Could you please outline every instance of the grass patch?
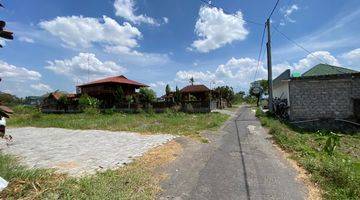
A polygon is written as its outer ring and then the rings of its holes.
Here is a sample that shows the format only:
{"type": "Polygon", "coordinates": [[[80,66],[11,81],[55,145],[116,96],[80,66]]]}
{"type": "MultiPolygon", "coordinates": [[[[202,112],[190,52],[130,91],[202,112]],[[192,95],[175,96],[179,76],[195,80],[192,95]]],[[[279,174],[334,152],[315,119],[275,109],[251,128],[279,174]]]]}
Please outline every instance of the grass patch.
{"type": "Polygon", "coordinates": [[[263,126],[269,127],[269,133],[273,135],[273,138],[278,145],[292,155],[292,159],[296,160],[301,166],[311,173],[311,180],[319,185],[323,191],[323,199],[360,199],[360,161],[359,157],[360,149],[360,135],[349,135],[341,134],[340,145],[331,155],[322,150],[324,147],[329,135],[321,133],[305,132],[296,129],[290,125],[281,122],[271,116],[263,114],[259,109],[256,114],[263,126]]]}
{"type": "Polygon", "coordinates": [[[181,145],[175,142],[171,142],[163,146],[153,149],[141,158],[130,164],[117,170],[110,170],[94,175],[81,178],[74,178],[63,175],[58,175],[49,170],[29,169],[19,165],[14,158],[0,153],[0,172],[1,176],[10,182],[9,186],[0,194],[0,199],[136,199],[143,200],[156,198],[156,194],[160,191],[159,182],[164,176],[156,173],[156,168],[175,159],[175,155],[181,150],[181,145]]]}
{"type": "Polygon", "coordinates": [[[76,114],[44,114],[28,108],[14,108],[15,113],[8,121],[8,127],[25,127],[29,126],[36,127],[51,127],[71,129],[91,129],[117,131],[129,131],[149,134],[162,133],[185,136],[201,139],[200,132],[204,130],[215,130],[221,126],[228,118],[228,116],[220,113],[190,114],[179,112],[169,112],[157,114],[152,113],[127,114],[123,113],[95,114],[84,113],[76,114]]]}

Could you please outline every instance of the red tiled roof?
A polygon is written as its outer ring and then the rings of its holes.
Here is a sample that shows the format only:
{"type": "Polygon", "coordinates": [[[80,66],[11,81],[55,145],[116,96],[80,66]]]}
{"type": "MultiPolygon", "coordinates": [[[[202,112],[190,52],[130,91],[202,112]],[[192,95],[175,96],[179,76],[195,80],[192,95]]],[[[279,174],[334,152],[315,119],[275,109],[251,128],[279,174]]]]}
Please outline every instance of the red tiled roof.
{"type": "Polygon", "coordinates": [[[59,92],[54,92],[49,95],[51,95],[57,100],[59,100],[61,96],[66,95],[66,97],[71,98],[75,98],[76,96],[76,94],[66,94],[59,92]]]}
{"type": "Polygon", "coordinates": [[[184,93],[199,92],[207,92],[211,90],[204,85],[190,85],[188,86],[187,86],[180,90],[180,92],[184,93]]]}
{"type": "Polygon", "coordinates": [[[81,85],[77,86],[79,87],[93,85],[105,83],[115,83],[124,84],[133,85],[141,87],[148,87],[147,85],[131,80],[126,78],[126,77],[122,75],[120,76],[110,77],[98,80],[88,83],[81,85]]]}

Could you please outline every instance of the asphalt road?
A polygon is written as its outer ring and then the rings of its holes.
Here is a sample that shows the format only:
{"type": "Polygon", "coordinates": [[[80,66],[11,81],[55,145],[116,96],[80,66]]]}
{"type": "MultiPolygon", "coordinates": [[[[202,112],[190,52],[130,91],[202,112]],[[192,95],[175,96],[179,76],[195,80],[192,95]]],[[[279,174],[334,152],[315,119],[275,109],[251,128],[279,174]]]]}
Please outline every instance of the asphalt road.
{"type": "Polygon", "coordinates": [[[237,116],[228,121],[223,127],[219,133],[209,133],[204,135],[210,139],[211,143],[200,145],[199,143],[183,138],[176,139],[184,146],[184,152],[177,160],[165,169],[170,178],[162,183],[163,192],[158,199],[187,199],[212,200],[243,199],[247,200],[258,199],[282,199],[286,200],[307,199],[307,190],[305,185],[296,179],[297,173],[279,151],[275,148],[270,139],[270,135],[262,128],[255,116],[254,110],[249,106],[243,106],[237,111],[237,116]]]}

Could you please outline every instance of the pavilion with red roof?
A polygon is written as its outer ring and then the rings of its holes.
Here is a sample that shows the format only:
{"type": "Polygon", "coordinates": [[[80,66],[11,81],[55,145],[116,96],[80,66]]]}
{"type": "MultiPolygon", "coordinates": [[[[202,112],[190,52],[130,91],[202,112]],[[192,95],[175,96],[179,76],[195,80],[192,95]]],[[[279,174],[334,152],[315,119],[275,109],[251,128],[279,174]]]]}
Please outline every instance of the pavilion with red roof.
{"type": "Polygon", "coordinates": [[[144,87],[150,87],[145,84],[137,82],[138,81],[131,80],[126,77],[122,75],[120,76],[110,77],[102,79],[101,79],[77,86],[77,93],[81,95],[82,94],[86,94],[92,97],[94,97],[102,101],[102,104],[107,107],[111,107],[114,106],[115,101],[115,97],[114,95],[118,88],[121,87],[123,91],[125,96],[131,95],[132,96],[136,94],[136,89],[138,89],[144,87]]]}

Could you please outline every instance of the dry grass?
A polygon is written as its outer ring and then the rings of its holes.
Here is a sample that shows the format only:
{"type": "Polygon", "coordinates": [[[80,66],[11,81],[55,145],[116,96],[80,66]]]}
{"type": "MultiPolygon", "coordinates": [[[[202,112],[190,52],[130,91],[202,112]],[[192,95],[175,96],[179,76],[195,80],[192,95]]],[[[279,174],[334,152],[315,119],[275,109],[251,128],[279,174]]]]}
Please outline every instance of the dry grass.
{"type": "Polygon", "coordinates": [[[141,200],[146,199],[155,199],[158,192],[160,192],[159,182],[164,179],[167,175],[156,172],[156,169],[174,160],[181,151],[181,145],[172,141],[151,150],[143,156],[136,159],[130,164],[116,170],[109,170],[90,176],[79,178],[74,178],[61,174],[57,174],[47,170],[43,170],[27,169],[21,166],[11,157],[0,154],[0,163],[6,163],[0,167],[0,174],[11,183],[0,195],[0,199],[137,199],[141,200]]]}

